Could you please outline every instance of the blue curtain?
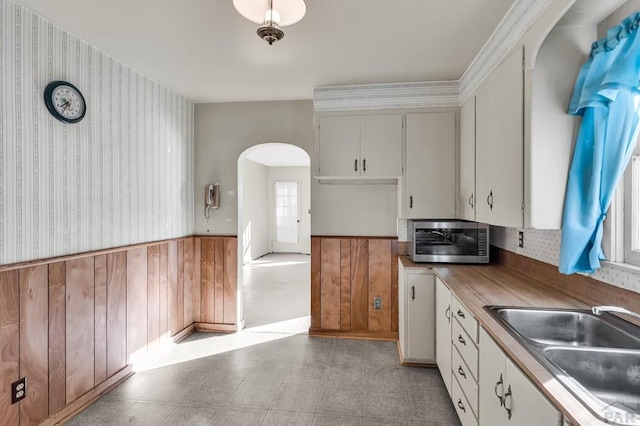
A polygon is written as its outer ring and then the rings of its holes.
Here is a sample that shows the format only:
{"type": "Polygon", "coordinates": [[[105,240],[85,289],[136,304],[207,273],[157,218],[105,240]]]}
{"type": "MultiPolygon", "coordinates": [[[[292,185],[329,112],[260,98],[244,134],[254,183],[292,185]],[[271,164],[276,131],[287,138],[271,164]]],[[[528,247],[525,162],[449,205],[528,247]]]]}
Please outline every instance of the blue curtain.
{"type": "Polygon", "coordinates": [[[640,37],[638,29],[640,21],[640,11],[629,16],[617,26],[608,30],[606,37],[593,43],[590,57],[580,70],[569,107],[569,114],[583,116],[577,139],[568,181],[563,220],[559,271],[566,274],[578,272],[595,272],[604,256],[601,245],[604,221],[617,185],[631,157],[639,129],[640,77],[640,37]]]}

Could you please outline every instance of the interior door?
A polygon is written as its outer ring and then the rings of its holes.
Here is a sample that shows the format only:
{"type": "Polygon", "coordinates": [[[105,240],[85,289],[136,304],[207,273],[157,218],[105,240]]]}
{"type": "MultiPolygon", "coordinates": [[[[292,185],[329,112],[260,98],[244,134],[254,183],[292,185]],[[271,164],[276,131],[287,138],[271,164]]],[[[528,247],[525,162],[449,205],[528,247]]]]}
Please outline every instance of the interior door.
{"type": "Polygon", "coordinates": [[[283,181],[274,181],[273,186],[275,217],[275,222],[272,248],[273,252],[279,252],[300,253],[300,214],[299,191],[299,182],[283,181]]]}

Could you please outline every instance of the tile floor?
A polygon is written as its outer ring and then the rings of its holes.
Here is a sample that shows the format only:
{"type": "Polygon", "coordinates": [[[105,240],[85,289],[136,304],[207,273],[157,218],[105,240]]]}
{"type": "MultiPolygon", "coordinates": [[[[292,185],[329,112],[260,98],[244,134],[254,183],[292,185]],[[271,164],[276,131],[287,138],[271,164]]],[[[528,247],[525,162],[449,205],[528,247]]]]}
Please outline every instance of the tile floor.
{"type": "Polygon", "coordinates": [[[253,317],[246,311],[251,304],[244,303],[248,327],[239,333],[229,335],[196,333],[178,344],[163,349],[152,357],[135,363],[137,373],[70,420],[67,425],[226,425],[458,425],[459,421],[437,370],[399,366],[396,342],[311,338],[305,334],[309,325],[307,285],[290,284],[308,273],[308,256],[275,255],[261,260],[279,266],[253,268],[248,286],[245,273],[245,295],[252,292],[256,305],[269,306],[279,312],[262,309],[253,312],[253,317]],[[260,285],[274,287],[269,292],[260,285]]]}

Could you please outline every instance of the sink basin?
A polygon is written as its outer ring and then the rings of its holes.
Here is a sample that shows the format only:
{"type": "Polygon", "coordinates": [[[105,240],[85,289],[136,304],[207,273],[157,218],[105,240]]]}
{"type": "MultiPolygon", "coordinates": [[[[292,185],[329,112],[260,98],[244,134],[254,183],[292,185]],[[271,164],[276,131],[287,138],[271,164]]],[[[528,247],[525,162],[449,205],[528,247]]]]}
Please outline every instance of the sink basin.
{"type": "Polygon", "coordinates": [[[623,425],[636,425],[640,423],[640,328],[610,314],[596,315],[589,310],[540,309],[505,307],[485,307],[513,335],[571,392],[594,414],[607,423],[623,425]]]}
{"type": "Polygon", "coordinates": [[[498,308],[494,311],[515,331],[523,337],[544,345],[560,345],[636,349],[640,349],[640,338],[632,335],[621,329],[624,325],[615,326],[611,324],[601,316],[597,316],[589,311],[576,311],[509,308],[498,308]]]}

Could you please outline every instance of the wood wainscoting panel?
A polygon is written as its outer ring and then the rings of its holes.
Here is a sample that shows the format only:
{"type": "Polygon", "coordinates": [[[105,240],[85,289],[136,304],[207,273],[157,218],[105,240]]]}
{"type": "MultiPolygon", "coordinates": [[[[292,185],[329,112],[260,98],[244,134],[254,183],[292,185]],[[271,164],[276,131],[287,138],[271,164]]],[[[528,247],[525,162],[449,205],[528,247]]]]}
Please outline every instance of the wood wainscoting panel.
{"type": "Polygon", "coordinates": [[[28,377],[27,397],[20,402],[20,425],[37,425],[46,419],[49,415],[48,392],[49,387],[48,372],[48,265],[33,266],[19,270],[20,297],[20,377],[28,377]]]}
{"type": "Polygon", "coordinates": [[[49,290],[49,321],[48,344],[49,357],[48,361],[49,369],[48,377],[49,383],[49,415],[57,414],[66,404],[66,262],[50,263],[48,270],[49,290]]]}
{"type": "Polygon", "coordinates": [[[176,324],[177,328],[176,333],[178,333],[191,323],[185,323],[184,304],[185,299],[184,288],[185,277],[184,270],[185,263],[184,250],[184,240],[179,240],[177,243],[177,265],[176,280],[177,294],[176,304],[177,308],[176,315],[176,324]]]}
{"type": "Polygon", "coordinates": [[[320,329],[321,325],[321,267],[322,263],[321,252],[321,248],[322,238],[318,237],[311,237],[311,305],[310,309],[311,315],[311,322],[310,329],[320,329]]]}
{"type": "Polygon", "coordinates": [[[139,353],[145,353],[147,350],[147,334],[148,330],[147,315],[147,305],[146,307],[148,286],[147,281],[147,247],[127,250],[126,266],[127,270],[126,280],[127,284],[127,341],[128,363],[130,363],[132,358],[139,353]]]}
{"type": "Polygon", "coordinates": [[[352,239],[350,243],[351,245],[351,330],[368,330],[368,287],[369,273],[368,269],[369,265],[368,255],[369,247],[369,240],[361,238],[359,239],[352,239]]]}
{"type": "Polygon", "coordinates": [[[168,263],[167,282],[168,291],[167,295],[168,301],[168,324],[170,336],[173,336],[182,330],[183,315],[178,308],[178,301],[182,299],[182,292],[179,293],[178,284],[178,244],[175,240],[168,243],[168,263]]]}
{"type": "Polygon", "coordinates": [[[170,337],[168,322],[168,248],[169,248],[168,244],[162,244],[159,246],[160,252],[159,275],[159,296],[160,300],[159,311],[159,322],[160,342],[165,343],[169,341],[170,337]]]}
{"type": "Polygon", "coordinates": [[[194,265],[193,274],[193,322],[200,322],[202,313],[201,310],[201,300],[202,296],[201,273],[202,249],[202,238],[194,237],[194,252],[193,267],[194,265]]]}
{"type": "Polygon", "coordinates": [[[127,365],[127,253],[124,251],[107,254],[107,377],[110,377],[122,369],[127,365]]]}
{"type": "Polygon", "coordinates": [[[70,403],[94,387],[95,383],[95,313],[94,309],[95,299],[95,287],[94,283],[95,275],[94,256],[66,261],[66,404],[70,403]]]}
{"type": "Polygon", "coordinates": [[[321,266],[321,329],[340,329],[341,297],[341,286],[340,267],[341,263],[340,250],[340,239],[336,238],[324,238],[321,243],[321,257],[322,261],[321,266]]]}
{"type": "Polygon", "coordinates": [[[201,242],[201,317],[200,322],[211,323],[215,322],[215,277],[216,240],[209,238],[203,238],[201,242]]]}
{"type": "MultiPolygon", "coordinates": [[[[195,322],[193,303],[195,297],[194,292],[195,283],[194,260],[194,238],[188,238],[183,240],[184,252],[184,291],[183,295],[184,305],[184,324],[187,325],[195,322]]],[[[200,283],[197,284],[199,288],[200,283]]]]}
{"type": "Polygon", "coordinates": [[[95,343],[95,373],[94,380],[96,385],[106,380],[107,376],[107,281],[107,254],[95,256],[94,283],[95,281],[95,301],[94,305],[95,323],[95,331],[94,335],[95,343]]]}
{"type": "Polygon", "coordinates": [[[340,242],[340,330],[349,330],[351,327],[351,240],[347,239],[341,239],[340,242]]]}
{"type": "Polygon", "coordinates": [[[311,335],[376,339],[398,339],[398,277],[397,250],[398,244],[396,238],[378,237],[327,237],[313,236],[311,254],[311,325],[309,331],[311,335]],[[374,300],[377,296],[382,298],[382,309],[374,310],[374,300]]]}
{"type": "Polygon", "coordinates": [[[19,357],[20,353],[20,333],[19,329],[20,313],[19,281],[18,270],[0,272],[0,424],[12,426],[19,425],[19,404],[11,404],[11,398],[10,385],[19,379],[20,375],[19,357]]]}
{"type": "Polygon", "coordinates": [[[368,298],[368,329],[371,331],[391,331],[391,282],[392,268],[391,261],[392,255],[391,244],[391,240],[370,240],[369,245],[368,267],[369,273],[368,298]],[[382,305],[380,310],[374,309],[374,299],[378,297],[382,299],[382,305]]]}
{"type": "Polygon", "coordinates": [[[159,245],[147,247],[147,324],[148,328],[147,333],[147,349],[152,350],[159,346],[160,328],[160,288],[159,284],[160,266],[160,256],[159,245]]]}
{"type": "Polygon", "coordinates": [[[225,240],[216,238],[214,246],[215,251],[214,256],[213,274],[214,282],[214,322],[220,324],[224,323],[224,305],[225,265],[224,261],[225,255],[225,240]]]}
{"type": "Polygon", "coordinates": [[[238,247],[236,238],[224,238],[224,294],[223,298],[224,300],[224,324],[237,324],[237,278],[238,258],[237,253],[238,247]]]}

